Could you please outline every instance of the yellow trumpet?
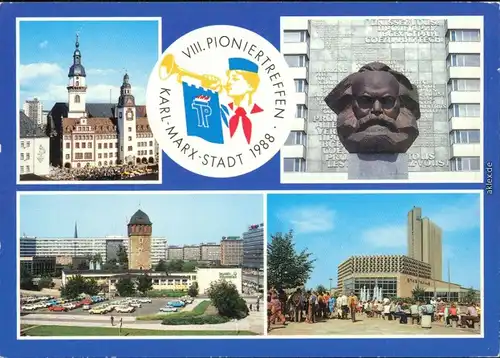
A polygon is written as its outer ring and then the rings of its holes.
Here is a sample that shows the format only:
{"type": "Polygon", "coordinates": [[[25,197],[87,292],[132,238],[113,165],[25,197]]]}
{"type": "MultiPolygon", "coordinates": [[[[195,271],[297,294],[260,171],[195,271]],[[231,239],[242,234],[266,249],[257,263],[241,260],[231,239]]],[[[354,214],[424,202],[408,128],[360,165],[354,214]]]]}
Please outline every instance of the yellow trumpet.
{"type": "Polygon", "coordinates": [[[161,80],[165,80],[169,78],[173,75],[177,75],[177,81],[182,84],[182,77],[189,77],[199,81],[202,87],[221,93],[223,88],[222,83],[220,78],[216,76],[207,74],[199,74],[184,69],[178,66],[173,55],[167,53],[161,62],[159,69],[159,75],[161,80]]]}

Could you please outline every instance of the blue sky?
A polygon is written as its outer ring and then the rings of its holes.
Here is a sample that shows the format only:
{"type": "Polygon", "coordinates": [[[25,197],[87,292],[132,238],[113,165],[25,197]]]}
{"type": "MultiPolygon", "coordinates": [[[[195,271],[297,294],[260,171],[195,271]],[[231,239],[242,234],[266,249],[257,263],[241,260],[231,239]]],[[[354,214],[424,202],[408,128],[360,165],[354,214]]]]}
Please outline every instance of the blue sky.
{"type": "Polygon", "coordinates": [[[329,287],[329,278],[333,278],[332,286],[336,286],[337,278],[337,266],[350,256],[357,255],[388,254],[407,254],[407,213],[415,206],[422,208],[422,215],[431,219],[443,229],[443,279],[446,280],[448,275],[447,262],[450,261],[451,281],[465,286],[478,288],[480,283],[480,194],[401,194],[278,194],[268,195],[268,238],[271,233],[284,232],[294,228],[297,251],[307,248],[317,260],[308,286],[315,287],[319,284],[329,287]]]}
{"type": "Polygon", "coordinates": [[[167,238],[169,245],[194,244],[204,242],[219,242],[222,236],[241,236],[250,225],[263,223],[263,202],[262,195],[210,194],[135,194],[88,194],[84,195],[52,195],[22,195],[20,201],[20,233],[30,236],[45,237],[73,237],[75,221],[78,221],[78,237],[99,237],[113,235],[126,235],[126,222],[139,208],[149,216],[153,224],[153,235],[167,238]],[[46,215],[48,208],[58,215],[46,215]]]}
{"type": "Polygon", "coordinates": [[[20,21],[20,63],[19,74],[21,91],[20,102],[37,97],[42,100],[45,109],[49,110],[56,101],[67,102],[67,93],[68,69],[72,64],[76,33],[80,32],[80,48],[82,55],[82,62],[87,72],[88,102],[109,102],[111,88],[113,104],[117,100],[124,73],[127,69],[137,104],[145,104],[145,95],[148,77],[158,58],[158,22],[148,21],[20,21]]]}

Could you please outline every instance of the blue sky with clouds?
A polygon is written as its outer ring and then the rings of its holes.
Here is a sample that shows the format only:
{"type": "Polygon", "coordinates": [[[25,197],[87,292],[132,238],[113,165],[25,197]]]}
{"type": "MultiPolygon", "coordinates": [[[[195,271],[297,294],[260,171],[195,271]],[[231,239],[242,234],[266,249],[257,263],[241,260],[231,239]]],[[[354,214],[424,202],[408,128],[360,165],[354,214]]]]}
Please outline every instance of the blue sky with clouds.
{"type": "Polygon", "coordinates": [[[45,109],[50,109],[55,102],[67,102],[67,93],[68,69],[72,64],[76,33],[80,32],[80,48],[82,55],[82,62],[87,72],[88,102],[109,102],[111,88],[113,104],[117,100],[124,73],[127,69],[137,104],[145,104],[145,96],[147,83],[150,73],[158,58],[158,21],[146,21],[21,21],[19,37],[20,52],[19,56],[20,64],[18,71],[21,92],[20,97],[21,107],[25,100],[37,97],[43,102],[45,109]]]}
{"type": "Polygon", "coordinates": [[[450,262],[451,281],[465,286],[479,288],[480,280],[480,194],[437,194],[277,194],[267,195],[267,219],[268,233],[286,232],[292,228],[295,232],[296,250],[308,249],[316,257],[315,268],[307,285],[313,287],[322,284],[329,287],[329,278],[333,278],[333,286],[337,281],[337,266],[351,255],[396,254],[407,254],[407,213],[415,206],[422,208],[422,215],[431,219],[443,229],[443,279],[447,279],[448,271],[446,263],[450,262]]]}
{"type": "Polygon", "coordinates": [[[241,236],[250,225],[263,223],[263,195],[255,194],[248,195],[224,194],[163,194],[159,193],[149,194],[96,194],[86,193],[82,195],[57,195],[22,195],[20,201],[20,233],[30,236],[45,237],[73,237],[75,221],[77,221],[79,237],[98,237],[116,235],[126,235],[126,222],[139,208],[148,214],[153,224],[153,235],[167,238],[169,245],[194,244],[204,242],[218,242],[224,236],[241,236]],[[47,210],[58,213],[56,215],[47,215],[47,210]]]}

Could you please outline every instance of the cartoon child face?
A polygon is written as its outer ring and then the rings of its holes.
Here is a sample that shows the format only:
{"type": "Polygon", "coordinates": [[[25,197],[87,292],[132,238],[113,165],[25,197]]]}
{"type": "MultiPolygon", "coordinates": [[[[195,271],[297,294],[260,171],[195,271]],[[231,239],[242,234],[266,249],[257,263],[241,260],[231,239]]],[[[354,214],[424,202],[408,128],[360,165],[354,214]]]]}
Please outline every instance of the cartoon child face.
{"type": "Polygon", "coordinates": [[[245,78],[242,71],[230,70],[232,71],[228,71],[228,80],[226,86],[228,96],[233,97],[238,97],[243,96],[246,94],[251,93],[255,90],[245,78]]]}

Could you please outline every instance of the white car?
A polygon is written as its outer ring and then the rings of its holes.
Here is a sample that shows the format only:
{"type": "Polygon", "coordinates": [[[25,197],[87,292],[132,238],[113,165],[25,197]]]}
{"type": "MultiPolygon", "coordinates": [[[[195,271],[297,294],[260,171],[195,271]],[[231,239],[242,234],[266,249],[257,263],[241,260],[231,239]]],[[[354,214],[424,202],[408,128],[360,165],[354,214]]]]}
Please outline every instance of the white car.
{"type": "Polygon", "coordinates": [[[38,309],[33,305],[24,305],[26,306],[22,306],[22,310],[25,311],[32,311],[38,309]]]}
{"type": "Polygon", "coordinates": [[[91,306],[90,308],[90,305],[83,305],[82,309],[85,310],[90,310],[91,306]]]}
{"type": "Polygon", "coordinates": [[[130,306],[119,306],[114,308],[117,313],[130,313],[134,311],[135,309],[134,307],[130,306]]]}
{"type": "Polygon", "coordinates": [[[152,303],[152,300],[149,298],[141,298],[137,300],[141,303],[152,303]]]}
{"type": "Polygon", "coordinates": [[[132,301],[134,302],[129,302],[128,305],[132,307],[138,308],[142,307],[141,303],[134,301],[136,302],[132,301]]]}
{"type": "Polygon", "coordinates": [[[173,307],[165,306],[167,307],[164,307],[160,308],[160,312],[177,312],[178,310],[177,308],[173,307]]]}

